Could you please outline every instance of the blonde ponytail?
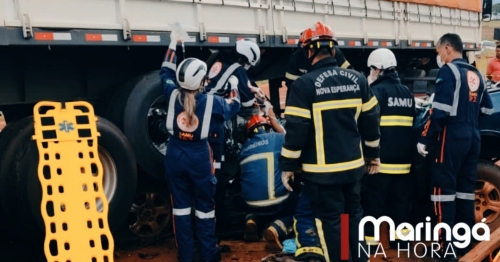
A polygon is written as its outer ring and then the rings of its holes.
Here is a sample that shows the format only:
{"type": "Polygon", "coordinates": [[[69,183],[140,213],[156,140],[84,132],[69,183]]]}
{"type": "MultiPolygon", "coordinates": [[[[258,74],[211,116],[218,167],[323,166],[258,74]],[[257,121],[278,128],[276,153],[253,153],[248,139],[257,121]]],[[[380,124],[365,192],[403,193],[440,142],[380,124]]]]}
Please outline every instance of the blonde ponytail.
{"type": "Polygon", "coordinates": [[[185,114],[186,112],[187,118],[187,124],[188,126],[192,126],[195,122],[196,98],[195,100],[195,98],[196,94],[201,90],[192,90],[194,91],[189,90],[181,89],[181,93],[179,95],[179,101],[183,107],[185,114]],[[184,97],[183,101],[181,101],[182,94],[184,97]]]}

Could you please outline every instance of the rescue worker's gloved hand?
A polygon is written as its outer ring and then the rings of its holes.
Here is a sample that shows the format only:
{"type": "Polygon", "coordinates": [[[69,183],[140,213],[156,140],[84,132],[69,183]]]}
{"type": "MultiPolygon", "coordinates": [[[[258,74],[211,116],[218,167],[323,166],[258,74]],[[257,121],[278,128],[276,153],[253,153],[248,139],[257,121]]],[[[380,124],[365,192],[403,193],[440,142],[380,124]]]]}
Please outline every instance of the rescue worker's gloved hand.
{"type": "Polygon", "coordinates": [[[379,172],[380,164],[380,158],[365,158],[365,162],[367,169],[367,173],[370,175],[376,174],[379,172]]]}
{"type": "Polygon", "coordinates": [[[227,99],[225,100],[230,104],[232,99],[238,99],[238,85],[239,81],[237,77],[233,75],[228,79],[228,83],[230,88],[230,92],[229,99],[227,99]]]}
{"type": "Polygon", "coordinates": [[[426,156],[428,153],[428,151],[426,151],[426,145],[419,143],[417,145],[417,149],[419,153],[420,154],[424,157],[426,157],[426,156]]]}
{"type": "Polygon", "coordinates": [[[177,32],[173,31],[172,31],[170,35],[170,40],[169,49],[174,50],[176,50],[176,46],[179,39],[179,36],[177,32]]]}
{"type": "Polygon", "coordinates": [[[294,179],[294,173],[292,172],[287,171],[283,171],[282,174],[281,179],[282,177],[282,182],[286,189],[290,191],[294,191],[293,190],[290,184],[290,181],[294,179]]]}
{"type": "Polygon", "coordinates": [[[232,75],[228,80],[229,86],[230,84],[230,89],[233,90],[237,89],[238,87],[239,80],[238,79],[236,76],[232,75]]]}
{"type": "Polygon", "coordinates": [[[274,112],[272,111],[273,107],[271,103],[269,102],[271,101],[265,100],[264,103],[264,112],[265,116],[274,116],[274,112]]]}
{"type": "Polygon", "coordinates": [[[264,99],[266,98],[265,94],[259,87],[249,86],[250,90],[253,92],[256,97],[260,99],[264,99]]]}

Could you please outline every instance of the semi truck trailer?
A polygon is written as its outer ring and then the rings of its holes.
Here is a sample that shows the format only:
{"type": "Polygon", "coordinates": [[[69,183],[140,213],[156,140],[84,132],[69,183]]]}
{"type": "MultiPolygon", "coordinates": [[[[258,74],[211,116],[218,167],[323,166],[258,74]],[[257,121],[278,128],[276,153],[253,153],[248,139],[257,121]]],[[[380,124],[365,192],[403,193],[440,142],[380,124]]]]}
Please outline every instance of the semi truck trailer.
{"type": "MultiPolygon", "coordinates": [[[[261,62],[247,72],[253,81],[268,81],[272,103],[279,109],[278,93],[284,79],[288,57],[297,47],[300,32],[318,21],[328,24],[334,30],[340,48],[355,70],[367,72],[366,60],[371,51],[380,47],[392,49],[398,60],[398,69],[404,83],[418,95],[424,95],[432,91],[437,68],[423,69],[423,65],[436,59],[435,45],[440,36],[450,32],[460,34],[464,43],[464,58],[480,49],[482,20],[491,17],[483,12],[483,4],[488,5],[491,14],[491,0],[396,0],[75,0],[69,1],[47,0],[5,0],[0,3],[0,108],[6,124],[0,134],[0,213],[9,230],[25,239],[43,235],[44,228],[40,212],[41,190],[37,175],[38,152],[34,141],[32,112],[34,104],[41,100],[58,101],[84,100],[93,103],[98,116],[99,156],[104,168],[103,185],[109,205],[109,224],[112,232],[118,234],[124,227],[128,233],[139,238],[151,238],[171,230],[171,210],[168,192],[164,179],[163,159],[168,145],[168,135],[165,131],[166,107],[158,74],[174,23],[179,23],[189,36],[177,49],[179,61],[187,57],[196,57],[207,61],[215,51],[233,48],[237,39],[246,38],[256,42],[262,50],[261,62]]],[[[484,133],[484,157],[496,175],[487,177],[490,187],[478,191],[477,198],[482,195],[478,217],[487,217],[490,224],[497,226],[500,222],[500,174],[491,160],[500,155],[500,126],[496,125],[484,133]]],[[[238,164],[228,164],[228,173],[234,174],[238,164]]]]}

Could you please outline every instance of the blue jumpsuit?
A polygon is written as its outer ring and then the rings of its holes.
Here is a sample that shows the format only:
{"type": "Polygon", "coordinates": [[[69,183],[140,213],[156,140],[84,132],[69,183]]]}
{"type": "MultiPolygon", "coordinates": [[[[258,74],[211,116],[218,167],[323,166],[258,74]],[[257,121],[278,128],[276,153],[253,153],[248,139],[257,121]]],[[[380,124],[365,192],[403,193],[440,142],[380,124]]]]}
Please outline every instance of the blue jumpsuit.
{"type": "MultiPolygon", "coordinates": [[[[437,223],[444,222],[452,228],[458,223],[466,223],[471,229],[475,222],[474,206],[477,163],[479,158],[481,141],[480,132],[478,128],[478,118],[480,113],[491,114],[493,110],[492,101],[485,87],[482,75],[475,67],[468,65],[464,59],[456,59],[441,68],[436,79],[435,97],[432,106],[431,113],[420,138],[419,142],[427,146],[432,161],[431,172],[431,184],[432,188],[431,199],[434,203],[434,208],[438,219],[437,223]]],[[[446,238],[445,231],[443,229],[440,236],[441,252],[442,256],[451,243],[446,238]]],[[[460,250],[453,246],[455,253],[462,254],[470,248],[460,250]]]]}
{"type": "Polygon", "coordinates": [[[172,200],[175,237],[178,248],[178,257],[181,262],[192,262],[194,254],[192,220],[191,214],[193,201],[195,206],[194,214],[196,218],[196,233],[201,244],[201,256],[204,261],[217,260],[219,256],[215,231],[214,197],[217,180],[214,175],[211,151],[207,139],[210,130],[210,122],[214,125],[222,125],[224,120],[228,119],[238,111],[240,107],[239,97],[237,96],[226,100],[220,97],[199,93],[195,95],[196,103],[195,114],[198,120],[194,127],[186,125],[183,108],[177,96],[183,93],[177,88],[175,75],[176,69],[176,55],[174,50],[168,49],[160,72],[160,76],[168,106],[166,126],[170,135],[165,160],[166,175],[172,200]]]}
{"type": "MultiPolygon", "coordinates": [[[[219,61],[213,64],[208,75],[209,80],[204,92],[208,94],[223,97],[227,97],[231,88],[228,83],[228,79],[232,76],[236,76],[238,79],[238,91],[240,95],[241,103],[241,107],[252,107],[255,101],[255,97],[249,87],[251,84],[249,80],[245,69],[238,63],[229,64],[224,62],[219,61]]],[[[208,138],[209,143],[213,151],[214,163],[216,175],[221,181],[217,186],[216,200],[218,208],[217,207],[218,226],[222,226],[225,224],[223,220],[225,211],[225,207],[222,203],[225,192],[225,183],[226,178],[221,177],[221,165],[225,160],[224,147],[226,140],[225,130],[223,125],[215,125],[214,123],[208,138]]],[[[229,119],[233,118],[238,113],[235,112],[229,119]]]]}
{"type": "Polygon", "coordinates": [[[298,197],[295,195],[290,195],[288,190],[284,186],[281,179],[281,172],[278,163],[284,141],[284,134],[278,133],[268,133],[259,129],[258,133],[253,135],[243,146],[240,154],[240,158],[242,186],[242,197],[257,215],[272,215],[279,218],[271,224],[278,232],[281,242],[290,231],[292,224],[297,235],[296,240],[298,248],[294,256],[300,259],[312,255],[318,257],[323,258],[323,252],[316,233],[316,227],[309,200],[302,194],[298,197]]]}
{"type": "Polygon", "coordinates": [[[254,134],[243,146],[240,155],[239,160],[241,167],[242,198],[246,202],[250,209],[251,213],[261,216],[269,216],[276,220],[273,224],[279,235],[280,241],[283,241],[291,230],[293,220],[292,219],[295,203],[292,203],[290,208],[288,205],[294,197],[290,197],[289,191],[283,185],[281,179],[281,171],[278,166],[278,161],[284,140],[284,134],[259,130],[258,133],[254,134]]]}

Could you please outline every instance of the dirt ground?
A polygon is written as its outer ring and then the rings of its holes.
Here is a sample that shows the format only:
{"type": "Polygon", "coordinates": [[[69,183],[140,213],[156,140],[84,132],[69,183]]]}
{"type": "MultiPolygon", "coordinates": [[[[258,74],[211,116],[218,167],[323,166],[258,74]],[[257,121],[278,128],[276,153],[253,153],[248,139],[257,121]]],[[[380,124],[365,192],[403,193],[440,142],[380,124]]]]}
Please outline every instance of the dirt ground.
{"type": "MultiPolygon", "coordinates": [[[[134,262],[157,261],[176,261],[176,253],[174,241],[171,239],[157,245],[129,251],[115,251],[115,262],[134,262]]],[[[273,254],[267,251],[264,242],[248,243],[241,241],[224,241],[220,243],[230,247],[231,251],[227,253],[223,253],[223,257],[221,262],[260,262],[264,261],[263,259],[273,254]]],[[[401,258],[397,258],[398,254],[397,250],[393,249],[385,249],[386,256],[385,260],[381,252],[376,257],[372,256],[370,259],[371,262],[380,262],[384,261],[397,262],[437,262],[439,260],[428,257],[422,258],[416,258],[414,255],[413,258],[406,258],[408,253],[404,252],[399,253],[401,258]]],[[[288,256],[286,259],[284,258],[280,261],[287,262],[293,262],[292,257],[288,256]]],[[[423,250],[418,249],[417,254],[423,254],[423,250]]]]}

